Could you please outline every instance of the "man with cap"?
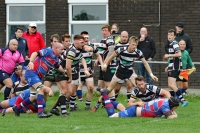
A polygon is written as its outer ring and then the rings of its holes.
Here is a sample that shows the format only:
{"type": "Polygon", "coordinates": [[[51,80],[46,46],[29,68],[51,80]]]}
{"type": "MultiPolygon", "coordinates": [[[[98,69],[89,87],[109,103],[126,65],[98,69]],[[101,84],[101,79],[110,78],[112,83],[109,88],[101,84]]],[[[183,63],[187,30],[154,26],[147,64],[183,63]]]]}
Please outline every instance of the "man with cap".
{"type": "MultiPolygon", "coordinates": [[[[182,22],[178,22],[175,27],[176,31],[176,36],[175,40],[178,42],[182,40],[184,40],[186,43],[186,50],[187,50],[189,54],[191,54],[193,50],[192,42],[190,38],[187,34],[184,33],[184,23],[182,22]]],[[[167,54],[169,50],[168,49],[169,47],[168,46],[169,42],[167,41],[165,44],[165,50],[167,54]]]]}
{"type": "Polygon", "coordinates": [[[26,39],[28,44],[29,53],[28,57],[30,58],[31,54],[34,52],[36,52],[42,49],[43,48],[47,47],[46,46],[43,39],[42,35],[37,31],[37,24],[32,22],[33,23],[30,23],[28,27],[27,32],[24,32],[22,36],[22,37],[26,39]]]}

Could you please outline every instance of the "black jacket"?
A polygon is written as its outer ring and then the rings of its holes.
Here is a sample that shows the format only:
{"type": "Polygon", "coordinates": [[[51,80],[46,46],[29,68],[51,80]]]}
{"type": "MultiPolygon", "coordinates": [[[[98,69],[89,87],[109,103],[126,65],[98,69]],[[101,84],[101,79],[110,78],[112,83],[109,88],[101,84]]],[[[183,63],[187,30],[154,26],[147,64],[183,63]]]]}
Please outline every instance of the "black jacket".
{"type": "MultiPolygon", "coordinates": [[[[149,36],[148,35],[145,39],[145,41],[140,41],[142,42],[139,41],[137,48],[142,51],[143,54],[146,60],[150,58],[154,58],[154,57],[156,53],[156,49],[155,44],[153,38],[152,38],[149,36]]],[[[137,37],[140,39],[141,36],[137,37]]]]}
{"type": "MultiPolygon", "coordinates": [[[[193,50],[192,42],[190,38],[187,34],[184,33],[184,31],[180,32],[182,33],[177,33],[176,36],[175,40],[178,42],[181,40],[184,40],[186,43],[186,50],[188,51],[189,55],[193,50]]],[[[165,50],[168,55],[168,50],[170,42],[167,40],[165,44],[165,50]]]]}

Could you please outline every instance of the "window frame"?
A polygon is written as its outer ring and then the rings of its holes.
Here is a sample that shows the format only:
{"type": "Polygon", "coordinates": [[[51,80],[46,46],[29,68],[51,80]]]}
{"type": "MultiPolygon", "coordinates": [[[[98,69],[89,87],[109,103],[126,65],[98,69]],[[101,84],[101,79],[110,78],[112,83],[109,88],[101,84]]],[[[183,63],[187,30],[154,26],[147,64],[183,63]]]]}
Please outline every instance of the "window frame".
{"type": "MultiPolygon", "coordinates": [[[[33,22],[37,24],[38,25],[46,25],[46,8],[45,3],[41,4],[43,3],[36,4],[38,3],[33,4],[32,2],[31,4],[27,3],[21,4],[23,3],[19,4],[15,4],[11,3],[13,4],[8,3],[6,6],[6,44],[8,43],[9,39],[9,33],[8,29],[9,31],[9,26],[12,25],[29,25],[29,23],[33,22]],[[10,16],[9,8],[12,6],[42,6],[43,8],[43,21],[9,21],[9,14],[10,16]]],[[[46,41],[45,39],[44,41],[46,41]]]]}
{"type": "Polygon", "coordinates": [[[84,25],[85,24],[100,24],[105,25],[103,24],[108,24],[109,22],[108,11],[109,13],[108,8],[108,2],[104,2],[106,3],[102,2],[88,3],[87,2],[83,3],[84,2],[80,3],[69,3],[69,12],[68,10],[69,14],[69,28],[68,26],[69,30],[69,34],[73,37],[72,30],[72,25],[80,24],[84,25]],[[97,19],[97,21],[93,20],[89,21],[91,20],[87,21],[77,21],[73,20],[72,11],[72,6],[76,6],[77,5],[84,5],[82,6],[87,5],[87,6],[90,5],[88,6],[92,5],[90,6],[95,5],[95,6],[98,5],[102,5],[106,6],[106,20],[102,20],[98,21],[97,19]]]}

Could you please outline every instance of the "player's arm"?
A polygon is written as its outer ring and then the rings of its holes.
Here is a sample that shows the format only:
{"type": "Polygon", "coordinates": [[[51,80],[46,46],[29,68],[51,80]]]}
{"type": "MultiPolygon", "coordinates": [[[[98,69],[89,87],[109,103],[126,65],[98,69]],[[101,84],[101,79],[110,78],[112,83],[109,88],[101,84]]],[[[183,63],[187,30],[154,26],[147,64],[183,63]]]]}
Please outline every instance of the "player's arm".
{"type": "Polygon", "coordinates": [[[106,71],[106,69],[108,65],[108,63],[109,65],[113,58],[115,58],[117,56],[116,52],[114,52],[110,55],[112,56],[107,56],[105,60],[104,61],[103,69],[105,69],[101,71],[106,71]]]}
{"type": "Polygon", "coordinates": [[[156,81],[158,81],[158,78],[155,76],[154,76],[148,63],[145,59],[146,58],[141,58],[141,60],[145,67],[148,72],[153,80],[156,81]]]}
{"type": "Polygon", "coordinates": [[[60,67],[55,67],[58,71],[63,73],[64,75],[67,74],[63,67],[60,65],[58,66],[60,67]]]}
{"type": "Polygon", "coordinates": [[[165,54],[165,58],[174,57],[181,57],[181,51],[180,50],[178,51],[174,54],[165,54]]]}
{"type": "Polygon", "coordinates": [[[103,65],[103,61],[101,56],[98,52],[94,54],[96,55],[98,61],[102,67],[103,65]]]}
{"type": "Polygon", "coordinates": [[[171,96],[171,94],[169,93],[170,92],[163,89],[161,89],[160,94],[160,96],[163,96],[169,99],[171,96]]]}
{"type": "Polygon", "coordinates": [[[90,73],[88,71],[87,64],[84,58],[81,58],[81,61],[84,68],[84,72],[87,77],[91,76],[90,75],[90,73]]]}
{"type": "Polygon", "coordinates": [[[177,113],[174,111],[170,111],[166,113],[165,116],[167,119],[171,119],[176,118],[178,117],[177,113]]]}
{"type": "Polygon", "coordinates": [[[141,101],[136,102],[136,99],[130,98],[130,99],[128,103],[128,107],[133,106],[139,106],[141,107],[145,104],[143,103],[145,102],[141,101]]]}
{"type": "Polygon", "coordinates": [[[86,45],[84,45],[83,48],[84,51],[89,52],[93,52],[94,51],[93,47],[86,45]]]}
{"type": "Polygon", "coordinates": [[[66,72],[69,78],[69,81],[73,80],[72,79],[72,71],[71,73],[72,60],[66,59],[66,72]]]}
{"type": "Polygon", "coordinates": [[[33,63],[37,56],[41,55],[40,54],[39,52],[34,52],[30,55],[32,56],[30,57],[28,66],[30,70],[34,68],[34,64],[33,63]]]}

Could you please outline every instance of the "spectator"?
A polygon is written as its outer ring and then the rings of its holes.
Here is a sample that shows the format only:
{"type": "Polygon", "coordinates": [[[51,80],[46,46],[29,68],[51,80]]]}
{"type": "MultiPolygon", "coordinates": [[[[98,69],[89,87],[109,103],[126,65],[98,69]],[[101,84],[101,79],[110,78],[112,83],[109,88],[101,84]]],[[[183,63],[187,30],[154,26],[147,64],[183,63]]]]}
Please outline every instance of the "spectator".
{"type": "Polygon", "coordinates": [[[111,28],[111,33],[115,42],[115,44],[119,43],[120,41],[120,37],[119,28],[118,24],[114,23],[111,28]]]}
{"type": "Polygon", "coordinates": [[[15,36],[11,38],[13,39],[16,39],[18,42],[18,46],[17,50],[23,55],[24,59],[24,60],[28,58],[28,47],[27,40],[26,39],[22,37],[23,31],[23,29],[19,27],[17,27],[15,31],[15,36]]]}
{"type": "MultiPolygon", "coordinates": [[[[182,22],[178,22],[175,27],[176,29],[176,36],[175,40],[178,42],[182,40],[184,40],[186,43],[186,49],[184,50],[187,50],[189,54],[191,54],[193,50],[192,42],[190,38],[187,34],[184,33],[184,24],[182,22]]],[[[169,51],[169,45],[170,43],[167,39],[165,46],[165,50],[168,55],[169,53],[168,54],[169,51]]]]}
{"type": "MultiPolygon", "coordinates": [[[[156,49],[155,44],[153,38],[152,38],[149,36],[148,35],[147,29],[144,27],[142,27],[140,31],[139,42],[137,48],[142,51],[142,52],[144,56],[147,61],[151,61],[154,57],[156,53],[156,49]]],[[[141,76],[146,77],[147,81],[147,83],[152,84],[153,81],[151,77],[147,71],[143,63],[138,63],[138,75],[143,75],[141,76]]],[[[148,63],[151,69],[152,69],[152,63],[148,63]]]]}
{"type": "Polygon", "coordinates": [[[37,52],[37,51],[41,50],[41,49],[46,47],[42,36],[37,30],[37,24],[35,23],[30,23],[28,27],[27,32],[24,32],[22,35],[22,37],[26,38],[28,43],[29,55],[28,54],[29,59],[30,57],[33,52],[37,52]]]}

